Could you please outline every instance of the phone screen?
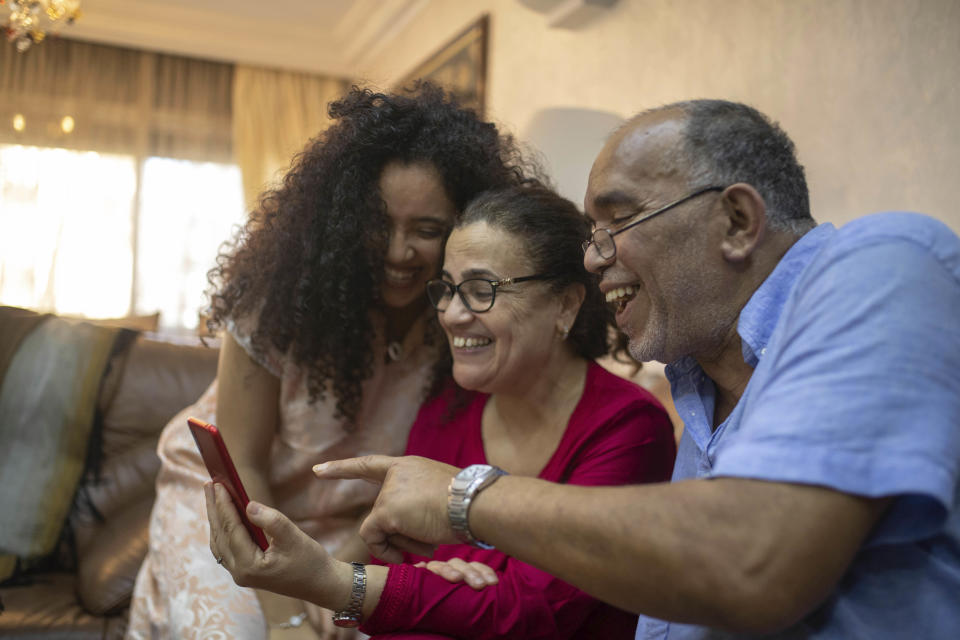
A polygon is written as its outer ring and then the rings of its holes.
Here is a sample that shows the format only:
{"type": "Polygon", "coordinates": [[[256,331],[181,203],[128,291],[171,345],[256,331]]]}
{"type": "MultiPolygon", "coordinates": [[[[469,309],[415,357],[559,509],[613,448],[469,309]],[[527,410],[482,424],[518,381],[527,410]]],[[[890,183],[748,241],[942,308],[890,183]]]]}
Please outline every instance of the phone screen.
{"type": "Polygon", "coordinates": [[[246,507],[249,501],[248,497],[237,473],[221,435],[215,426],[195,418],[187,418],[188,425],[212,480],[223,485],[231,496],[242,521],[253,539],[263,551],[269,546],[263,530],[251,522],[246,515],[246,507]]]}

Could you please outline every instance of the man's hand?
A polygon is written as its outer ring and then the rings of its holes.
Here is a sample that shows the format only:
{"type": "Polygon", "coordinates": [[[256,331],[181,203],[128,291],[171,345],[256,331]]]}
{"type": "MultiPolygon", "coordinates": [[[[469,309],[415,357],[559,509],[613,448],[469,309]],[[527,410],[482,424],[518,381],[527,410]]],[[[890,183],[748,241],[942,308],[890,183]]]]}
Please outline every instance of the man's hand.
{"type": "Polygon", "coordinates": [[[448,486],[458,468],[416,456],[396,457],[373,455],[364,457],[329,462],[315,466],[314,471],[318,478],[333,479],[361,479],[382,485],[370,515],[364,520],[359,532],[373,555],[387,562],[402,563],[404,551],[431,557],[436,545],[457,542],[449,523],[447,513],[448,486]]]}

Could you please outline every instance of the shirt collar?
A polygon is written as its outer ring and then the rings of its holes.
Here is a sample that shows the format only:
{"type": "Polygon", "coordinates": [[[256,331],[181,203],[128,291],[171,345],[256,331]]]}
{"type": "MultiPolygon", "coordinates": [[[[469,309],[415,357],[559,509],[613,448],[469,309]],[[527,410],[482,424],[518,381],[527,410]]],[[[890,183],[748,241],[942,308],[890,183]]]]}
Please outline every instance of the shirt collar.
{"type": "MultiPolygon", "coordinates": [[[[754,293],[741,311],[738,322],[738,333],[741,338],[744,361],[752,367],[756,367],[776,326],[785,303],[797,280],[815,256],[836,230],[832,224],[825,222],[803,235],[785,254],[771,273],[754,293]]],[[[680,378],[699,372],[699,366],[693,357],[685,356],[666,366],[665,372],[672,385],[680,378]]]]}
{"type": "Polygon", "coordinates": [[[755,368],[779,319],[784,306],[797,280],[821,248],[836,230],[832,224],[824,223],[805,234],[783,256],[773,271],[754,293],[739,315],[738,332],[741,338],[744,359],[746,363],[755,368]]]}

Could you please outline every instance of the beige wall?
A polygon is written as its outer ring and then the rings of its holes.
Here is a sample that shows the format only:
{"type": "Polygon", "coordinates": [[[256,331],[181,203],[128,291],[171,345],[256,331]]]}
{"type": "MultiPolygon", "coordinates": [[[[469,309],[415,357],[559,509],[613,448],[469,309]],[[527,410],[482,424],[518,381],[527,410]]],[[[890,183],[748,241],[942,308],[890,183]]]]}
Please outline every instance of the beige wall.
{"type": "Polygon", "coordinates": [[[814,215],[821,221],[842,222],[871,211],[899,208],[923,211],[941,219],[960,232],[957,183],[960,174],[960,3],[956,0],[621,0],[604,14],[574,30],[548,28],[545,16],[529,9],[518,0],[432,0],[394,43],[363,72],[366,80],[386,87],[484,12],[491,14],[488,114],[521,135],[539,110],[554,107],[600,109],[626,116],[646,107],[692,97],[718,97],[748,102],[780,122],[796,142],[810,182],[814,215]]]}

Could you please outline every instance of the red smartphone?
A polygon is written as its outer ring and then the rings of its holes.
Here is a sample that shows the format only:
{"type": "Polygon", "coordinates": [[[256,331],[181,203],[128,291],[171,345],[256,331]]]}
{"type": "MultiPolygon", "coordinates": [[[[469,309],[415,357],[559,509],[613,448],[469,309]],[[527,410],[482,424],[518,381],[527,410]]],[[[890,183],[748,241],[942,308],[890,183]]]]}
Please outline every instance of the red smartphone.
{"type": "Polygon", "coordinates": [[[223,485],[231,496],[241,519],[252,538],[262,550],[266,550],[269,545],[263,530],[251,522],[246,515],[246,507],[249,501],[248,497],[237,473],[222,437],[217,428],[213,425],[194,418],[187,418],[188,425],[212,480],[223,485]]]}

